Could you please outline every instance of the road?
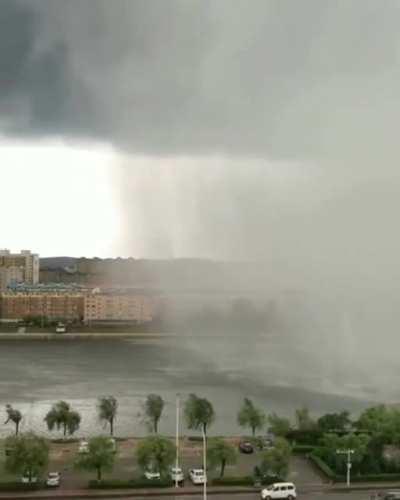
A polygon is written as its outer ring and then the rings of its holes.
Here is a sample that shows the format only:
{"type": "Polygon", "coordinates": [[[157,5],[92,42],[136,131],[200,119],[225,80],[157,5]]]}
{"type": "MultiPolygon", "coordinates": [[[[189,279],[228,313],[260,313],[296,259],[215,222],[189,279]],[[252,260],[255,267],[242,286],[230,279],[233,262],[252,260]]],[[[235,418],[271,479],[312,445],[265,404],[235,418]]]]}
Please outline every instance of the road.
{"type": "MultiPolygon", "coordinates": [[[[370,500],[371,496],[371,492],[353,492],[343,493],[323,492],[301,493],[297,496],[297,500],[370,500]]],[[[237,494],[233,495],[227,494],[219,494],[217,495],[209,495],[208,498],[215,500],[260,500],[259,494],[237,494]]],[[[184,496],[170,496],[150,497],[153,500],[163,500],[167,499],[176,500],[202,500],[202,495],[186,495],[184,496]]],[[[126,496],[128,497],[118,497],[122,500],[131,498],[135,498],[135,500],[149,500],[149,497],[132,497],[126,496]]],[[[112,500],[103,497],[102,500],[112,500]]],[[[79,500],[79,498],[75,499],[79,500]]]]}

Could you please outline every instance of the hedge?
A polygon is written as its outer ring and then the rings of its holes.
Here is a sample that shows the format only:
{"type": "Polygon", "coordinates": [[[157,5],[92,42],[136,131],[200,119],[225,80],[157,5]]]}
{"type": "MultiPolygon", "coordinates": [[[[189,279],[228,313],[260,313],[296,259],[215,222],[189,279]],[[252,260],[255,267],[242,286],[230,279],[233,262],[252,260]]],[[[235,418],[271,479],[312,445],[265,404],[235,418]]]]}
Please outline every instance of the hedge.
{"type": "Polygon", "coordinates": [[[196,442],[201,442],[203,441],[203,437],[201,436],[190,436],[187,438],[189,441],[196,442]]]}
{"type": "Polygon", "coordinates": [[[255,482],[255,479],[251,476],[244,476],[240,477],[228,477],[216,478],[211,481],[212,486],[253,486],[255,482]]]}
{"type": "Polygon", "coordinates": [[[327,464],[319,457],[313,453],[312,452],[309,456],[310,459],[317,468],[326,475],[329,479],[334,480],[336,479],[336,474],[331,468],[328,464],[327,464]]]}
{"type": "Polygon", "coordinates": [[[314,452],[315,446],[309,445],[296,445],[292,447],[292,452],[295,454],[306,454],[314,452]]]}
{"type": "Polygon", "coordinates": [[[173,483],[171,479],[163,480],[149,480],[145,478],[133,480],[118,480],[114,479],[110,480],[103,480],[99,482],[97,480],[93,480],[89,481],[88,487],[91,489],[125,489],[156,488],[164,488],[173,486],[173,483]]]}
{"type": "Polygon", "coordinates": [[[40,489],[44,487],[44,485],[42,482],[27,484],[29,483],[25,483],[14,481],[10,481],[8,482],[0,482],[0,491],[7,491],[5,492],[12,491],[35,491],[40,489]]]}
{"type": "MultiPolygon", "coordinates": [[[[360,475],[352,474],[351,477],[351,483],[360,482],[395,482],[400,481],[400,473],[382,473],[380,474],[364,474],[360,475]]],[[[312,453],[309,457],[314,464],[318,467],[320,471],[324,473],[328,478],[337,482],[346,482],[347,478],[343,475],[338,475],[319,457],[312,453]]]]}
{"type": "Polygon", "coordinates": [[[314,446],[318,444],[323,435],[322,431],[317,429],[313,430],[301,430],[295,429],[288,432],[285,437],[291,442],[295,445],[303,445],[314,446]]]}
{"type": "MultiPolygon", "coordinates": [[[[400,473],[383,473],[379,474],[351,475],[351,483],[358,482],[391,482],[391,481],[395,482],[400,481],[400,473]]],[[[336,476],[336,480],[339,482],[346,482],[346,476],[336,476]]]]}
{"type": "Polygon", "coordinates": [[[53,438],[55,439],[50,439],[50,442],[54,444],[70,444],[79,443],[81,439],[77,438],[64,438],[66,439],[60,438],[53,438]]]}

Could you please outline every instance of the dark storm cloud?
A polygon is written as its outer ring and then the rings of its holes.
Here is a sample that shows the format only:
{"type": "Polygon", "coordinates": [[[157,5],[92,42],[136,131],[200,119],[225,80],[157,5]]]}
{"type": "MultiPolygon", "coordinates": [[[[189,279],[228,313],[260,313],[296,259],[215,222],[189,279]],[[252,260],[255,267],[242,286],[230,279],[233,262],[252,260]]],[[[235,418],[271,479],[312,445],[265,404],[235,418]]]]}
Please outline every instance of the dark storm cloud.
{"type": "Polygon", "coordinates": [[[310,157],[341,159],[365,152],[366,141],[374,154],[397,148],[396,127],[399,110],[399,7],[397,2],[364,0],[322,2],[318,0],[286,1],[130,0],[69,0],[3,1],[0,37],[2,87],[0,95],[3,126],[16,133],[98,136],[123,147],[149,154],[197,154],[218,153],[297,158],[310,157]]]}

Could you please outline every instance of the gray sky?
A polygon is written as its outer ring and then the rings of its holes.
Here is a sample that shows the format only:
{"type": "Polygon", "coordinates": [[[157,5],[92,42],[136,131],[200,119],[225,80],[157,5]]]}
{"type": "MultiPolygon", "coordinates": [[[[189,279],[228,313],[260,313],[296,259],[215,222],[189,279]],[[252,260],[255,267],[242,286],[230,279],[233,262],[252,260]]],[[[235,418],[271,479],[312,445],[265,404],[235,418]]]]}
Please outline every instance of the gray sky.
{"type": "Polygon", "coordinates": [[[35,199],[56,192],[64,201],[73,198],[76,211],[90,211],[85,218],[75,217],[72,227],[64,202],[57,205],[55,221],[65,220],[63,231],[49,236],[44,230],[32,231],[30,242],[15,237],[16,228],[10,226],[3,236],[6,242],[37,248],[41,253],[102,254],[168,257],[191,256],[282,261],[306,273],[330,269],[329,274],[363,273],[375,278],[378,265],[387,277],[392,275],[400,245],[396,228],[399,189],[397,124],[400,104],[399,57],[400,4],[393,0],[269,1],[145,0],[1,0],[0,37],[0,129],[4,139],[0,148],[0,164],[14,184],[24,175],[35,185],[35,199]],[[6,147],[16,142],[19,154],[27,147],[41,147],[33,163],[22,160],[18,176],[11,172],[16,157],[5,156],[6,147]],[[99,238],[100,223],[90,228],[100,207],[109,236],[107,245],[99,238]],[[65,227],[79,231],[76,241],[66,237],[65,227]],[[59,160],[54,161],[54,140],[60,149],[59,160]],[[50,177],[43,165],[58,172],[50,177]],[[90,157],[80,158],[82,147],[90,157]],[[74,186],[81,184],[82,192],[74,192],[74,186]],[[71,164],[67,154],[76,154],[71,164]]]}

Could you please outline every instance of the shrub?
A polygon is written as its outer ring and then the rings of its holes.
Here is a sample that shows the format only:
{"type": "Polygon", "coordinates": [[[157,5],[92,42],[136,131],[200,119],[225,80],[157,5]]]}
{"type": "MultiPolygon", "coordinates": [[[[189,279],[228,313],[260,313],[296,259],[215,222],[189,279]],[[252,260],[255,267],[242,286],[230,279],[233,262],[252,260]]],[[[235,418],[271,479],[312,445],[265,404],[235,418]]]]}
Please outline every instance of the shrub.
{"type": "Polygon", "coordinates": [[[0,491],[10,492],[19,491],[35,491],[40,489],[44,487],[44,484],[41,482],[29,484],[15,481],[11,481],[7,482],[0,482],[0,491]]]}
{"type": "Polygon", "coordinates": [[[253,486],[255,481],[255,479],[251,476],[244,476],[240,477],[228,477],[216,478],[211,481],[212,486],[253,486]]]}
{"type": "Polygon", "coordinates": [[[64,439],[60,438],[56,438],[54,439],[50,439],[50,441],[54,444],[72,444],[80,442],[80,439],[78,438],[68,438],[64,439]]]}
{"type": "Polygon", "coordinates": [[[133,480],[105,480],[99,481],[93,480],[89,481],[88,487],[91,489],[129,489],[152,488],[161,488],[172,487],[173,483],[171,479],[151,480],[144,478],[133,480]]]}
{"type": "Polygon", "coordinates": [[[202,436],[189,436],[188,439],[189,441],[194,442],[202,442],[203,440],[202,436]]]}

